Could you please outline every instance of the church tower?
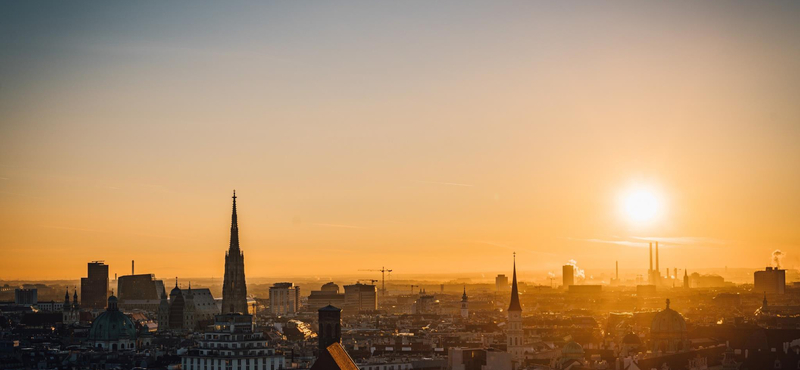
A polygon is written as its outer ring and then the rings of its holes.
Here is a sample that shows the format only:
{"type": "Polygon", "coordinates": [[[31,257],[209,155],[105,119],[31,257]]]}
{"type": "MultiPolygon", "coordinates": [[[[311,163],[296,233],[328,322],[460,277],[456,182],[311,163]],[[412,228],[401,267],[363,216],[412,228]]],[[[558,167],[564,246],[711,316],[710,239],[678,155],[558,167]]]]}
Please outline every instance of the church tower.
{"type": "Polygon", "coordinates": [[[196,328],[195,313],[195,306],[193,298],[193,294],[191,288],[191,283],[189,283],[188,290],[184,297],[185,303],[183,315],[183,329],[187,331],[192,332],[196,328]]]}
{"type": "Polygon", "coordinates": [[[461,317],[465,319],[469,318],[468,305],[468,296],[467,298],[465,287],[462,295],[461,304],[461,317]]]}
{"type": "Polygon", "coordinates": [[[62,321],[64,325],[71,325],[80,322],[80,315],[79,306],[77,300],[77,289],[75,292],[73,299],[73,303],[70,303],[68,291],[68,287],[65,296],[65,300],[62,309],[62,321]]]}
{"type": "Polygon", "coordinates": [[[683,288],[688,289],[690,288],[690,283],[688,275],[688,272],[685,268],[684,272],[685,272],[683,279],[683,288]]]}
{"type": "Polygon", "coordinates": [[[239,246],[238,227],[236,204],[236,196],[234,190],[233,197],[233,205],[231,231],[229,249],[226,253],[224,278],[223,287],[223,297],[222,314],[235,313],[247,314],[246,288],[244,268],[244,258],[239,246]]]}
{"type": "Polygon", "coordinates": [[[331,305],[328,305],[318,310],[319,319],[318,338],[318,343],[320,352],[325,351],[327,347],[335,343],[341,343],[341,309],[338,308],[331,305]]]}
{"type": "Polygon", "coordinates": [[[158,310],[158,332],[165,332],[169,330],[169,318],[170,308],[165,290],[161,294],[159,307],[158,310]]]}
{"type": "Polygon", "coordinates": [[[515,257],[514,253],[514,260],[512,284],[511,297],[510,304],[507,313],[507,327],[506,331],[507,339],[507,352],[511,354],[513,362],[521,362],[524,358],[523,332],[522,323],[522,310],[518,295],[518,290],[515,257]]]}

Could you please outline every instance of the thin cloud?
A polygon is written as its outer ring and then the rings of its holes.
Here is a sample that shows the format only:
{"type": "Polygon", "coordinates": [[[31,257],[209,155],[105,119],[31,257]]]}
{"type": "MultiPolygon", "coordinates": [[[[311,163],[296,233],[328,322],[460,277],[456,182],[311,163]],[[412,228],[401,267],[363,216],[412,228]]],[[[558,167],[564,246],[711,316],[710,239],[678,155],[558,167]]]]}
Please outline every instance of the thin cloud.
{"type": "Polygon", "coordinates": [[[366,229],[366,227],[357,226],[351,225],[338,224],[320,223],[312,223],[309,225],[324,227],[344,228],[353,229],[366,229]]]}
{"type": "Polygon", "coordinates": [[[632,236],[627,239],[623,238],[615,239],[583,238],[567,238],[565,239],[593,243],[610,244],[634,247],[648,247],[650,242],[660,242],[659,246],[668,247],[672,245],[717,246],[731,244],[727,241],[713,238],[703,237],[646,237],[632,236]]]}
{"type": "Polygon", "coordinates": [[[416,180],[416,182],[421,183],[429,184],[446,185],[451,186],[470,187],[474,187],[474,185],[472,184],[455,183],[449,182],[442,182],[430,181],[416,180]]]}

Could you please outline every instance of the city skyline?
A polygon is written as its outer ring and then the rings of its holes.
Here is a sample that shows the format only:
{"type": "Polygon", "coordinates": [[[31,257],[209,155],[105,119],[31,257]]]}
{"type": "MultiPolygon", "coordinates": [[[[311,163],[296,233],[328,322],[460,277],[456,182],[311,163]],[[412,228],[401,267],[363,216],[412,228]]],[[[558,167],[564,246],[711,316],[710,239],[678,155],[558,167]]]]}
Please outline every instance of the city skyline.
{"type": "Polygon", "coordinates": [[[557,271],[571,259],[586,269],[645,268],[648,242],[660,241],[663,267],[763,269],[775,249],[785,252],[784,266],[800,267],[800,149],[796,85],[800,85],[797,3],[561,4],[540,3],[486,4],[365,4],[347,9],[331,4],[265,3],[185,7],[174,4],[38,5],[15,1],[0,11],[0,32],[16,36],[0,39],[0,246],[0,279],[76,279],[83,276],[86,261],[103,260],[117,273],[124,274],[130,261],[158,276],[222,277],[229,230],[228,193],[238,189],[242,248],[249,278],[305,275],[276,256],[286,253],[316,276],[357,274],[359,270],[391,266],[395,275],[507,271],[507,256],[517,251],[522,271],[557,271]]]}

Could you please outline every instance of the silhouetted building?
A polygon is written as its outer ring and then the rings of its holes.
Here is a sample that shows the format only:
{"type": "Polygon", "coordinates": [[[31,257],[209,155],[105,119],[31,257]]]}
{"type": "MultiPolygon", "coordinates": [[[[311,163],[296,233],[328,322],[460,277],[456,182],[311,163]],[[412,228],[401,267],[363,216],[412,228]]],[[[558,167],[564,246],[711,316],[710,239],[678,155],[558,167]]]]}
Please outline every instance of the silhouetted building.
{"type": "Polygon", "coordinates": [[[187,290],[183,290],[178,287],[176,278],[176,284],[170,293],[169,301],[167,301],[166,293],[162,293],[158,310],[158,331],[191,332],[201,327],[201,324],[211,324],[214,318],[218,312],[217,307],[208,289],[192,289],[190,284],[187,290]]]}
{"type": "Polygon", "coordinates": [[[375,285],[370,285],[358,283],[344,286],[345,292],[345,307],[346,313],[357,313],[361,311],[373,311],[377,309],[377,291],[375,285]]]}
{"type": "Polygon", "coordinates": [[[786,279],[785,274],[785,270],[771,267],[767,267],[764,271],[756,271],[754,274],[754,292],[772,294],[785,294],[785,283],[786,279]]]}
{"type": "Polygon", "coordinates": [[[70,304],[69,296],[68,287],[65,294],[64,302],[62,306],[62,321],[64,325],[69,325],[76,324],[80,322],[80,307],[78,301],[77,289],[74,291],[73,300],[70,304]]]}
{"type": "Polygon", "coordinates": [[[575,267],[571,265],[564,265],[562,268],[562,277],[564,289],[570,286],[575,284],[575,267]]]}
{"type": "Polygon", "coordinates": [[[312,310],[317,310],[328,305],[331,305],[344,307],[345,299],[345,295],[341,293],[338,293],[338,286],[336,291],[330,290],[311,291],[307,301],[307,309],[312,310]]]}
{"type": "Polygon", "coordinates": [[[468,297],[466,293],[465,286],[464,288],[461,300],[461,309],[460,313],[462,318],[466,319],[469,317],[468,302],[468,297]]]}
{"type": "Polygon", "coordinates": [[[238,225],[236,203],[236,196],[234,190],[233,201],[231,231],[229,249],[226,253],[225,262],[225,268],[223,288],[222,314],[235,313],[248,314],[246,284],[245,280],[244,261],[243,252],[240,250],[238,232],[238,225]]]}
{"type": "Polygon", "coordinates": [[[137,332],[133,321],[126,315],[119,310],[117,298],[113,295],[108,298],[106,311],[93,320],[89,333],[88,339],[91,346],[98,349],[115,351],[120,350],[135,350],[137,332]]]}
{"type": "Polygon", "coordinates": [[[108,266],[101,261],[93,261],[88,264],[87,277],[81,278],[82,307],[90,309],[101,309],[106,307],[108,296],[108,266]]]}
{"type": "Polygon", "coordinates": [[[320,352],[324,351],[326,348],[335,343],[341,343],[341,309],[330,305],[328,305],[318,310],[319,325],[318,330],[318,344],[320,352]]]}
{"type": "Polygon", "coordinates": [[[499,291],[504,291],[508,290],[509,286],[509,284],[508,277],[503,274],[498,274],[495,280],[496,286],[496,290],[499,291]]]}
{"type": "Polygon", "coordinates": [[[507,328],[506,332],[507,340],[507,352],[511,354],[513,361],[518,362],[524,360],[524,340],[522,322],[522,309],[518,294],[518,288],[516,270],[515,255],[514,257],[510,304],[507,313],[507,328]]]}
{"type": "Polygon", "coordinates": [[[17,288],[14,292],[14,303],[17,305],[36,305],[38,302],[38,290],[34,288],[30,289],[21,289],[17,288]]]}
{"type": "Polygon", "coordinates": [[[119,307],[127,310],[134,309],[142,309],[152,311],[157,309],[161,295],[165,290],[163,281],[155,279],[154,274],[140,274],[138,275],[130,275],[120,276],[117,280],[117,291],[116,291],[119,307]]]}
{"type": "Polygon", "coordinates": [[[670,353],[688,350],[690,347],[690,343],[688,339],[686,323],[682,315],[670,308],[670,300],[666,299],[666,308],[658,313],[653,318],[650,330],[651,349],[653,353],[670,353]]]}

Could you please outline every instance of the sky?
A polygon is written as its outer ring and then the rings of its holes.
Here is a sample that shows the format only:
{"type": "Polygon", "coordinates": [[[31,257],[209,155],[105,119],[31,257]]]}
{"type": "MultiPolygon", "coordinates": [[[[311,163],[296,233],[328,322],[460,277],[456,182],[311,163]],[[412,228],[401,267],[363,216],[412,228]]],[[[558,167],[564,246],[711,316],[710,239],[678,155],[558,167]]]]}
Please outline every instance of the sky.
{"type": "Polygon", "coordinates": [[[349,274],[385,266],[401,273],[509,272],[514,251],[521,271],[555,271],[572,258],[584,269],[639,268],[646,274],[648,241],[660,240],[662,268],[765,267],[775,249],[783,250],[787,267],[800,266],[800,5],[795,1],[520,2],[418,1],[396,2],[67,2],[5,1],[0,10],[0,279],[76,279],[86,274],[86,262],[104,259],[113,273],[126,274],[133,259],[139,273],[220,278],[230,230],[231,193],[236,188],[241,242],[248,277],[280,277],[349,274]],[[646,222],[631,216],[624,202],[643,192],[657,203],[646,222]]]}

